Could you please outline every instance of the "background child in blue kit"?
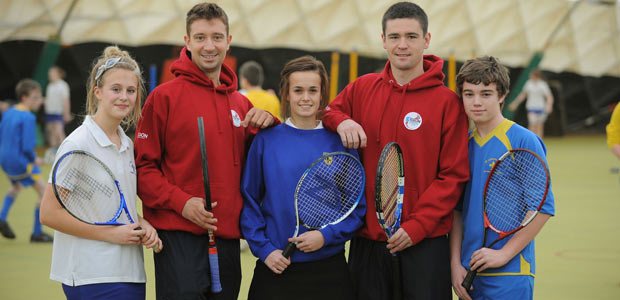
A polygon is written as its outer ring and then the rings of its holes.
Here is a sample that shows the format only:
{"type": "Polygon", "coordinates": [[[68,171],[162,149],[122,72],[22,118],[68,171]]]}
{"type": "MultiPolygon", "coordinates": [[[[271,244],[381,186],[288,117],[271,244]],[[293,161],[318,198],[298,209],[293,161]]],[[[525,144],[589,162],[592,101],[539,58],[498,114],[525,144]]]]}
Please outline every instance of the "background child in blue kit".
{"type": "Polygon", "coordinates": [[[41,88],[38,82],[31,79],[23,79],[16,85],[16,95],[18,103],[3,113],[0,125],[0,165],[11,181],[11,187],[5,196],[0,215],[0,232],[5,238],[14,239],[15,235],[7,220],[10,209],[19,193],[23,187],[33,186],[37,192],[38,198],[34,215],[34,226],[30,242],[51,242],[54,238],[42,231],[42,226],[39,220],[39,208],[45,185],[41,177],[41,171],[39,167],[44,161],[35,154],[36,136],[36,118],[32,111],[37,111],[42,103],[41,88]]]}
{"type": "MultiPolygon", "coordinates": [[[[450,234],[452,283],[455,292],[461,299],[533,299],[535,268],[534,238],[546,222],[555,212],[553,193],[549,190],[546,201],[539,215],[526,227],[496,244],[491,248],[481,248],[484,234],[482,205],[485,182],[495,161],[508,150],[522,148],[533,151],[546,161],[546,147],[540,138],[530,131],[503,117],[501,112],[510,83],[508,70],[492,57],[483,57],[467,61],[461,68],[457,77],[457,92],[462,98],[467,116],[476,124],[469,136],[469,154],[471,178],[466,186],[463,198],[455,210],[453,228],[450,234]],[[476,270],[478,274],[473,283],[473,288],[467,292],[461,285],[468,269],[476,270]]],[[[486,241],[492,241],[497,238],[497,234],[491,232],[486,241]]]]}

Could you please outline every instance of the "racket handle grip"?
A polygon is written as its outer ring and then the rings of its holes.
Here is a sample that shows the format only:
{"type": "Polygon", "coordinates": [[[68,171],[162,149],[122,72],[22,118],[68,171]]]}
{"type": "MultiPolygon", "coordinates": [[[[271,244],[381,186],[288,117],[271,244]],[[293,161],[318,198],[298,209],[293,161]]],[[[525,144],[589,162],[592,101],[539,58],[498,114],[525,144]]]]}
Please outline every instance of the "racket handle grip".
{"type": "MultiPolygon", "coordinates": [[[[157,244],[156,246],[155,246],[152,248],[155,253],[159,253],[161,250],[157,244]]],[[[142,230],[142,227],[137,227],[133,230],[142,230]]]]}
{"type": "Polygon", "coordinates": [[[476,277],[477,273],[476,271],[472,270],[468,270],[468,272],[465,278],[461,284],[465,289],[469,292],[470,289],[474,279],[476,277]]]}
{"type": "Polygon", "coordinates": [[[214,293],[218,293],[222,291],[222,288],[220,280],[219,265],[218,255],[217,252],[213,253],[209,250],[209,257],[211,276],[211,291],[214,293]]]}
{"type": "Polygon", "coordinates": [[[282,256],[286,258],[289,258],[293,252],[296,248],[296,244],[294,242],[290,242],[287,246],[282,253],[282,256]]]}

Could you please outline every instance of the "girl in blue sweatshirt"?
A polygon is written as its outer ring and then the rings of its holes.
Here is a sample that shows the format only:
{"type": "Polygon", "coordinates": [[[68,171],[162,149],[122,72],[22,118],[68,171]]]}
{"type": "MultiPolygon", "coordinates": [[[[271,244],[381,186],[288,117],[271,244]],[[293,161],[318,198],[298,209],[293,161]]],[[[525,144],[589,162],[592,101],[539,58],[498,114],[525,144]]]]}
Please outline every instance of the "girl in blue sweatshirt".
{"type": "Polygon", "coordinates": [[[287,120],[284,124],[262,131],[255,137],[248,154],[241,185],[245,203],[241,215],[241,228],[253,254],[258,257],[248,299],[348,299],[352,297],[348,270],[344,254],[344,244],[362,224],[366,206],[364,197],[355,210],[342,222],[317,230],[308,231],[301,225],[298,237],[292,238],[296,227],[294,197],[297,181],[314,160],[329,152],[345,151],[357,156],[356,150],[345,148],[338,135],[324,129],[316,114],[328,104],[327,75],[324,65],[314,57],[304,56],[287,63],[281,73],[280,93],[282,100],[282,117],[287,120]],[[289,242],[296,242],[297,248],[289,259],[282,256],[282,252],[289,242]]]}

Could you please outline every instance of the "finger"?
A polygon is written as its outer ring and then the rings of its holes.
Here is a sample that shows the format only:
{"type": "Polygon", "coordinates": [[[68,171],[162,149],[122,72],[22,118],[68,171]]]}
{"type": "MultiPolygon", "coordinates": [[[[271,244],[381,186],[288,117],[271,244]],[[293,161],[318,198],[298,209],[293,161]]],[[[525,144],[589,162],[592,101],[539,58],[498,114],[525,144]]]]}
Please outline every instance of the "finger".
{"type": "Polygon", "coordinates": [[[349,132],[347,132],[346,135],[346,143],[345,147],[349,148],[353,148],[354,144],[353,143],[353,138],[351,133],[349,132]]]}
{"type": "Polygon", "coordinates": [[[250,109],[247,113],[246,112],[245,119],[239,124],[244,127],[248,127],[249,122],[253,116],[254,114],[254,109],[250,109]]]}
{"type": "Polygon", "coordinates": [[[347,147],[347,142],[346,133],[342,132],[341,134],[340,132],[340,135],[343,146],[347,147]]]}
{"type": "Polygon", "coordinates": [[[359,133],[360,137],[360,148],[365,148],[367,145],[367,137],[364,131],[362,129],[359,133]]]}
{"type": "Polygon", "coordinates": [[[268,114],[264,121],[262,123],[260,128],[265,128],[271,125],[275,121],[273,116],[268,114]]]}

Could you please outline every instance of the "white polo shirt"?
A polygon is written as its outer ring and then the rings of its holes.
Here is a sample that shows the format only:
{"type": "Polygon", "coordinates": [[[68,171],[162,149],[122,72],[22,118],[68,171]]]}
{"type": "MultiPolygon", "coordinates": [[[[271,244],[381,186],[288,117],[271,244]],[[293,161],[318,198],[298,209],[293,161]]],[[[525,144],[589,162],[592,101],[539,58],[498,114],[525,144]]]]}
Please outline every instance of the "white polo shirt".
{"type": "Polygon", "coordinates": [[[70,97],[70,89],[68,84],[64,80],[60,79],[55,82],[49,83],[46,89],[46,95],[45,106],[44,104],[46,114],[62,115],[64,112],[65,99],[70,97]]]}
{"type": "Polygon", "coordinates": [[[527,94],[526,109],[529,110],[544,110],[546,106],[546,99],[547,95],[551,94],[551,90],[545,81],[541,80],[534,80],[529,79],[525,84],[524,89],[527,94]]]}
{"type": "MultiPolygon", "coordinates": [[[[55,231],[52,258],[50,278],[70,286],[75,286],[98,283],[122,282],[145,283],[146,279],[144,268],[143,251],[141,245],[120,245],[101,241],[86,239],[55,231]]],[[[83,150],[91,153],[107,165],[119,182],[133,220],[137,220],[136,201],[136,184],[137,180],[133,145],[131,140],[119,126],[118,130],[121,137],[121,146],[120,150],[110,140],[103,131],[90,116],[87,116],[82,125],[74,130],[63,142],[58,149],[56,160],[64,153],[74,150],[83,150]]],[[[118,221],[126,223],[127,221],[122,218],[118,221]]],[[[48,182],[51,183],[51,173],[48,182]]]]}

